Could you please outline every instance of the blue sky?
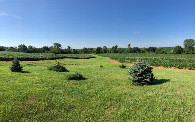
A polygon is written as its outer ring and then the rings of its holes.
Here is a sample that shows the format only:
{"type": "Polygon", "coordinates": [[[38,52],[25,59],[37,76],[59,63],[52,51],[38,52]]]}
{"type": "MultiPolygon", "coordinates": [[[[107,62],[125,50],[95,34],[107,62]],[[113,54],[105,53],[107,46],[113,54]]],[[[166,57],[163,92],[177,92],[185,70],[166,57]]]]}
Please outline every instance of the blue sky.
{"type": "Polygon", "coordinates": [[[64,48],[68,46],[75,48],[106,46],[110,47],[117,44],[120,47],[126,47],[130,43],[132,47],[138,46],[139,47],[145,47],[154,46],[158,47],[182,45],[183,47],[183,41],[187,38],[195,38],[195,1],[193,0],[0,0],[0,45],[5,46],[16,46],[20,44],[31,45],[38,47],[41,47],[45,45],[51,46],[53,43],[57,42],[62,44],[64,48]]]}

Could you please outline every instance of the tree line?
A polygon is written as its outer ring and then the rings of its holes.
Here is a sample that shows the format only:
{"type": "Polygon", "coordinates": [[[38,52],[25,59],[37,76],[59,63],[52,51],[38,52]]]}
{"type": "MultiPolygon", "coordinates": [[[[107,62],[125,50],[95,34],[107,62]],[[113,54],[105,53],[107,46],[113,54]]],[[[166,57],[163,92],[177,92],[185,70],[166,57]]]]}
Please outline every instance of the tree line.
{"type": "Polygon", "coordinates": [[[97,54],[104,53],[151,53],[164,54],[169,53],[180,54],[184,53],[189,54],[195,54],[195,52],[194,47],[195,43],[194,39],[187,39],[183,41],[184,47],[183,49],[180,45],[176,46],[170,51],[172,52],[168,52],[163,48],[151,47],[147,48],[143,48],[135,47],[131,48],[131,46],[129,43],[127,48],[118,48],[118,46],[116,45],[111,48],[107,48],[106,46],[94,48],[85,48],[85,47],[82,49],[73,49],[69,46],[66,47],[68,48],[62,49],[62,45],[59,43],[54,43],[53,46],[47,47],[49,46],[44,46],[40,48],[37,48],[31,45],[27,46],[23,44],[18,45],[18,47],[8,47],[0,46],[0,51],[11,51],[15,52],[34,53],[46,53],[65,54],[88,54],[93,53],[97,54]]]}

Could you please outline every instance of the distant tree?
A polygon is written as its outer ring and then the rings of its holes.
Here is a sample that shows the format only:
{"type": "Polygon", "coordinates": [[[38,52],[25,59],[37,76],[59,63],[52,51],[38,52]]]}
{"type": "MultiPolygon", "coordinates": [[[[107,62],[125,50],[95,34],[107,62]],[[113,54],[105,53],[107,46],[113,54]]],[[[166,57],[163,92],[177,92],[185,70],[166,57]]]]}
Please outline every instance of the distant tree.
{"type": "Polygon", "coordinates": [[[105,46],[103,46],[103,50],[102,48],[103,53],[107,53],[108,51],[107,47],[105,46]]]}
{"type": "Polygon", "coordinates": [[[67,48],[67,53],[70,54],[71,54],[71,47],[69,45],[67,48]]]}
{"type": "Polygon", "coordinates": [[[122,48],[118,48],[118,53],[125,53],[125,50],[122,48]]]}
{"type": "Polygon", "coordinates": [[[62,47],[60,43],[53,43],[53,47],[56,48],[60,48],[61,50],[61,46],[62,47]]]}
{"type": "Polygon", "coordinates": [[[50,51],[50,48],[48,46],[44,46],[41,48],[41,52],[46,53],[50,51]]]}
{"type": "Polygon", "coordinates": [[[132,49],[132,53],[141,53],[141,49],[137,47],[133,47],[132,49]]]}
{"type": "Polygon", "coordinates": [[[111,53],[118,53],[118,49],[117,51],[118,46],[116,45],[111,48],[111,53]]]}
{"type": "Polygon", "coordinates": [[[132,51],[132,47],[131,49],[130,44],[128,44],[128,49],[126,51],[127,53],[131,53],[132,51]]]}
{"type": "Polygon", "coordinates": [[[73,49],[72,52],[74,54],[79,54],[79,51],[75,49],[73,49]]]}
{"type": "Polygon", "coordinates": [[[142,49],[141,47],[141,53],[146,53],[147,52],[147,48],[143,47],[142,49]]]}
{"type": "Polygon", "coordinates": [[[16,52],[18,51],[17,47],[8,47],[7,51],[11,51],[16,52]]]}
{"type": "Polygon", "coordinates": [[[80,51],[85,54],[88,53],[89,53],[89,52],[88,48],[85,48],[85,47],[80,51]]]}
{"type": "Polygon", "coordinates": [[[155,47],[150,47],[146,50],[151,53],[155,53],[155,52],[157,48],[155,47]]]}
{"type": "Polygon", "coordinates": [[[53,46],[50,47],[50,52],[53,53],[58,54],[62,54],[63,52],[61,48],[62,47],[60,43],[53,43],[53,46]]]}
{"type": "Polygon", "coordinates": [[[95,49],[95,53],[98,54],[99,54],[103,52],[101,47],[98,47],[95,49]]]}
{"type": "Polygon", "coordinates": [[[193,53],[194,49],[195,42],[194,39],[188,39],[184,40],[184,45],[186,53],[193,53]]]}
{"type": "Polygon", "coordinates": [[[5,51],[6,49],[6,47],[2,46],[0,46],[0,51],[5,51]]]}
{"type": "Polygon", "coordinates": [[[27,52],[30,53],[36,53],[37,52],[36,48],[30,45],[29,45],[27,49],[27,52]]]}
{"type": "Polygon", "coordinates": [[[62,49],[58,48],[55,48],[52,46],[48,48],[51,50],[49,51],[50,53],[61,54],[63,53],[62,49]]]}
{"type": "Polygon", "coordinates": [[[173,50],[174,55],[175,54],[179,54],[183,53],[183,48],[180,46],[175,46],[173,50]]]}
{"type": "Polygon", "coordinates": [[[130,44],[128,44],[128,48],[130,48],[130,44]]]}
{"type": "Polygon", "coordinates": [[[27,46],[23,44],[22,44],[18,46],[18,51],[21,52],[26,52],[27,50],[27,46]]]}
{"type": "Polygon", "coordinates": [[[165,52],[164,48],[157,48],[155,52],[155,53],[160,54],[166,54],[166,50],[165,52]]]}

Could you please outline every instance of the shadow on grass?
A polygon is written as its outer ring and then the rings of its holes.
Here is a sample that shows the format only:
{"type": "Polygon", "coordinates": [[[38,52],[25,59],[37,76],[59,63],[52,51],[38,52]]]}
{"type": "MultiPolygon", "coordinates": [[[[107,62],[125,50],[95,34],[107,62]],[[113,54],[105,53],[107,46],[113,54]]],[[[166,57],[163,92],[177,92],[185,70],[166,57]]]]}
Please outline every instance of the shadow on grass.
{"type": "Polygon", "coordinates": [[[151,85],[158,85],[171,81],[168,79],[155,79],[154,82],[155,83],[151,85]]]}
{"type": "Polygon", "coordinates": [[[19,73],[31,73],[28,71],[22,71],[19,73]]]}

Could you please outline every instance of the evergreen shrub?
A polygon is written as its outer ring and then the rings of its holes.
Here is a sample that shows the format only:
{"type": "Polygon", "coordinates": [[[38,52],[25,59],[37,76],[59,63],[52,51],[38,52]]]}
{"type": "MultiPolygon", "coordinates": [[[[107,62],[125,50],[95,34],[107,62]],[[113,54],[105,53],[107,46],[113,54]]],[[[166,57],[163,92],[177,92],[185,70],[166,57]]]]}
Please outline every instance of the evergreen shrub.
{"type": "Polygon", "coordinates": [[[13,58],[15,59],[11,62],[13,63],[11,67],[10,68],[11,71],[14,72],[21,72],[23,67],[19,65],[21,64],[20,63],[19,60],[17,58],[13,58]]]}
{"type": "Polygon", "coordinates": [[[148,66],[145,61],[144,61],[141,59],[136,61],[132,67],[130,67],[128,71],[131,77],[129,77],[129,78],[133,85],[147,85],[154,84],[154,76],[152,72],[152,70],[153,68],[148,66]]]}

